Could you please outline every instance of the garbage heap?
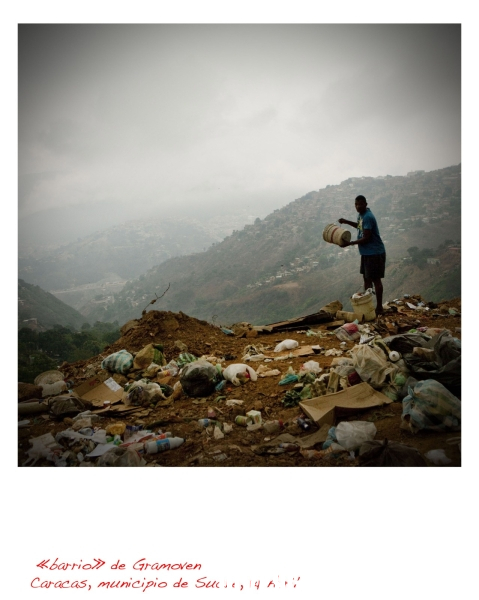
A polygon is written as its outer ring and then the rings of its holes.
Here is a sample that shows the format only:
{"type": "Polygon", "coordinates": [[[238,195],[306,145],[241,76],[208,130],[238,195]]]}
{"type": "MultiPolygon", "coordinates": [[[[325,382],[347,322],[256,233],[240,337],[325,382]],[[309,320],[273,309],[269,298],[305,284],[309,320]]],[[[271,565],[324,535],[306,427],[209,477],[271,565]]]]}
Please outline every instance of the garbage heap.
{"type": "Polygon", "coordinates": [[[18,383],[19,466],[410,466],[460,465],[461,383],[460,299],[437,304],[425,302],[421,297],[405,295],[386,303],[381,318],[355,308],[362,303],[352,301],[353,311],[344,311],[341,302],[332,302],[313,315],[264,326],[254,326],[245,322],[221,327],[178,313],[151,311],[122,327],[122,337],[98,356],[40,374],[34,384],[18,383]]]}

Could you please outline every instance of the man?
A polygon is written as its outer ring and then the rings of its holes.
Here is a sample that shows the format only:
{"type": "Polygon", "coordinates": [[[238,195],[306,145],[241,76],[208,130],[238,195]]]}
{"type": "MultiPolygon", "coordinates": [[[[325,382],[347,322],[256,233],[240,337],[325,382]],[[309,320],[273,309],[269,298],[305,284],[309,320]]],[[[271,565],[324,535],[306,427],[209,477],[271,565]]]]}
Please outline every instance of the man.
{"type": "Polygon", "coordinates": [[[383,295],[383,287],[381,279],[384,278],[385,270],[386,254],[384,245],[380,236],[376,219],[371,211],[367,206],[366,198],[362,195],[358,195],[355,199],[355,207],[358,213],[357,223],[341,218],[337,221],[341,224],[346,224],[357,229],[358,233],[357,240],[343,244],[347,246],[357,245],[361,258],[360,272],[363,276],[365,290],[374,287],[377,301],[376,314],[379,315],[383,313],[382,301],[383,295]]]}

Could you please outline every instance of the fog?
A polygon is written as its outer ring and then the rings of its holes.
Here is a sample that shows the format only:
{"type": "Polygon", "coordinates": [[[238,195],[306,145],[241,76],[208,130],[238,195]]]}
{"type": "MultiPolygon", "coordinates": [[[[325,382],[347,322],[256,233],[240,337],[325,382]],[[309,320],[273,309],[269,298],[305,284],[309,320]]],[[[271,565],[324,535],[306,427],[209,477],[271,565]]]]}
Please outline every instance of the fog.
{"type": "Polygon", "coordinates": [[[19,25],[19,194],[20,242],[32,223],[43,223],[77,237],[127,218],[156,214],[208,216],[212,211],[230,214],[242,209],[261,217],[312,190],[336,184],[351,176],[405,175],[410,170],[431,170],[461,163],[461,34],[460,25],[115,25],[19,25]]]}

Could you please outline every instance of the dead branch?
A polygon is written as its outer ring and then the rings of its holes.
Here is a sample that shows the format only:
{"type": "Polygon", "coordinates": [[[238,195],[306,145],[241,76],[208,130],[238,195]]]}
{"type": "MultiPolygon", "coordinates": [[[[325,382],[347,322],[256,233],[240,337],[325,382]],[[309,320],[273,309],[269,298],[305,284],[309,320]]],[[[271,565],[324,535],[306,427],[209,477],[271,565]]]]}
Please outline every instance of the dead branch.
{"type": "Polygon", "coordinates": [[[149,306],[155,303],[156,303],[156,301],[164,296],[169,289],[171,284],[169,282],[168,286],[164,292],[159,296],[155,293],[156,298],[155,298],[147,304],[147,306],[143,309],[142,314],[142,315],[146,314],[146,310],[148,307],[149,306]]]}

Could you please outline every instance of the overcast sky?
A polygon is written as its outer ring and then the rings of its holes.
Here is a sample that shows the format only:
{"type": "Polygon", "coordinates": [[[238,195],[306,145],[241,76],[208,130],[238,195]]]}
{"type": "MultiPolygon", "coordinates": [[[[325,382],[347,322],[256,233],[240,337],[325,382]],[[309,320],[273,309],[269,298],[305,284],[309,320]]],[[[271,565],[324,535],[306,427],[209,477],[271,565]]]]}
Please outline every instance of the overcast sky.
{"type": "Polygon", "coordinates": [[[461,85],[461,25],[74,25],[40,25],[19,26],[19,217],[71,204],[109,202],[124,204],[140,212],[152,206],[166,209],[223,205],[226,210],[241,205],[262,216],[314,189],[336,184],[351,176],[403,175],[414,169],[432,170],[460,163],[461,85]]]}

